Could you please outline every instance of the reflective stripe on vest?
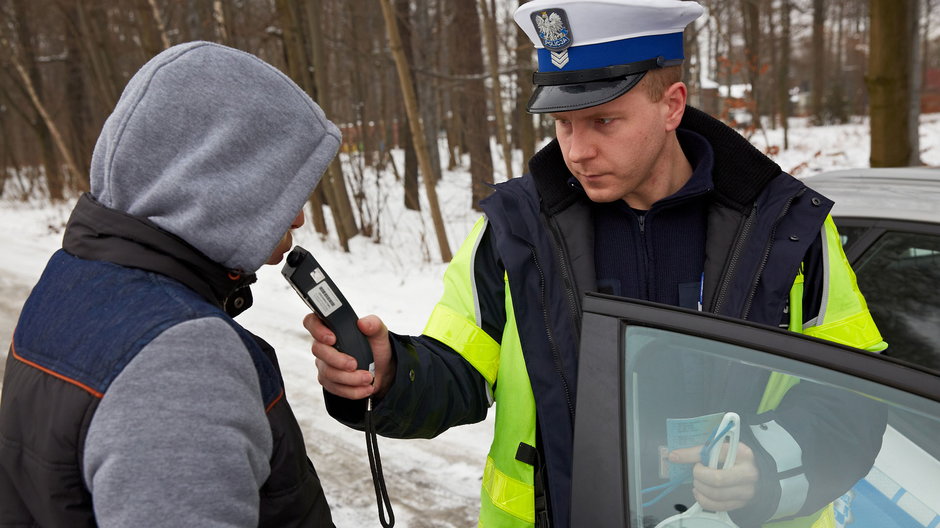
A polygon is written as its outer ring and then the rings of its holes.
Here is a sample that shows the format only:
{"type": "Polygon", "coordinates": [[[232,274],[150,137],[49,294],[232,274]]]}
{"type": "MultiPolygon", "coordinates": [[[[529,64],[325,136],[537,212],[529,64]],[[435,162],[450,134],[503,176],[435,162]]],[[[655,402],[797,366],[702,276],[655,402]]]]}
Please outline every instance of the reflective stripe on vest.
{"type": "Polygon", "coordinates": [[[804,334],[875,352],[883,351],[887,346],[871,317],[864,298],[858,288],[855,275],[842,249],[841,241],[836,227],[830,215],[825,222],[822,233],[824,264],[824,273],[823,294],[819,314],[802,329],[804,334]]]}
{"type": "Polygon", "coordinates": [[[478,297],[474,280],[474,260],[477,247],[487,223],[484,216],[477,222],[448,266],[444,276],[444,293],[431,315],[423,333],[442,342],[460,354],[477,369],[495,391],[493,398],[497,401],[493,441],[487,457],[482,484],[479,525],[485,527],[529,528],[533,526],[535,517],[534,504],[533,467],[515,458],[520,441],[535,447],[535,405],[516,324],[508,283],[505,288],[506,322],[500,344],[481,329],[478,297]]]}
{"type": "MultiPolygon", "coordinates": [[[[533,486],[512,478],[499,470],[493,458],[488,455],[484,470],[482,487],[490,504],[495,507],[523,521],[524,525],[533,525],[535,520],[534,509],[534,490],[533,486]]],[[[506,526],[505,519],[498,520],[494,517],[492,523],[481,514],[480,525],[485,526],[506,526]]]]}
{"type": "Polygon", "coordinates": [[[458,352],[479,371],[491,386],[495,384],[497,374],[499,366],[499,344],[480,328],[447,306],[439,303],[434,309],[423,333],[440,341],[458,352]]]}
{"type": "Polygon", "coordinates": [[[480,328],[481,318],[473,268],[476,250],[487,222],[485,217],[480,217],[447,268],[444,275],[444,293],[429,318],[423,333],[447,345],[459,353],[473,365],[489,383],[491,387],[495,382],[499,366],[499,344],[480,328]],[[466,286],[468,276],[473,286],[468,290],[466,286]]]}

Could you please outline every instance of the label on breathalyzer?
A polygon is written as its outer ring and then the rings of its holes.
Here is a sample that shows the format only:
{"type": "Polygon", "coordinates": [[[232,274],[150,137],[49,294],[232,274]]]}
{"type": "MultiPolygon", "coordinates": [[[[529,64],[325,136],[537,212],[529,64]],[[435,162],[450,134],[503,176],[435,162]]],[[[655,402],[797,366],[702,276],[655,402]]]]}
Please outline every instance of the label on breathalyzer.
{"type": "Polygon", "coordinates": [[[326,317],[342,306],[342,304],[327,282],[323,281],[317,285],[308,292],[308,295],[322,316],[326,317]]]}

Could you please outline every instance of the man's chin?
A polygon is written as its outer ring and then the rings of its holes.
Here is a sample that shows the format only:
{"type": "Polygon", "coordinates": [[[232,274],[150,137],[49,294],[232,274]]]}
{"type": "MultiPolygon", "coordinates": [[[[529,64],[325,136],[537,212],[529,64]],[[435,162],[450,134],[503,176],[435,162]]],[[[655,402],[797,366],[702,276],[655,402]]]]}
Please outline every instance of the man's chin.
{"type": "Polygon", "coordinates": [[[587,196],[592,202],[599,203],[612,203],[623,198],[610,191],[605,189],[587,189],[586,187],[585,192],[587,196]]]}

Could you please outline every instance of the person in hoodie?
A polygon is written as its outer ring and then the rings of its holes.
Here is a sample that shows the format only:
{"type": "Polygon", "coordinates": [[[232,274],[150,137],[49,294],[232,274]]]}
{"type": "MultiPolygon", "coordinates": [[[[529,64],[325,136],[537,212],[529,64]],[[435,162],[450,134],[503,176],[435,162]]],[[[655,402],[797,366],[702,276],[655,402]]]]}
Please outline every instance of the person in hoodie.
{"type": "Polygon", "coordinates": [[[10,346],[0,406],[0,526],[200,526],[333,526],[329,506],[287,399],[274,350],[232,319],[251,305],[250,285],[262,264],[276,264],[291,245],[291,230],[303,224],[303,206],[337,152],[341,139],[339,130],[298,86],[282,73],[253,55],[213,43],[193,42],[169,48],[150,60],[133,76],[103,128],[92,157],[90,191],[79,198],[65,229],[62,248],[54,253],[23,308],[10,346]]]}

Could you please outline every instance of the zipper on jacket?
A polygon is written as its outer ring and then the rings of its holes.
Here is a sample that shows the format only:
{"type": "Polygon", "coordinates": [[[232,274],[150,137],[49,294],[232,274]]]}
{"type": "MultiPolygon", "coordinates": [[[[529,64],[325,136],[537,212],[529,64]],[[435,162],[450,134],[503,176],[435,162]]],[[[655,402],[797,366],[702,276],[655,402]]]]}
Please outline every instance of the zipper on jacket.
{"type": "Polygon", "coordinates": [[[769,254],[773,246],[775,236],[777,227],[782,218],[786,216],[794,200],[805,192],[805,187],[787,200],[783,208],[774,221],[767,244],[764,250],[760,264],[752,282],[752,286],[743,309],[741,318],[746,320],[749,315],[753,300],[756,295],[757,285],[769,259],[769,254]]]}
{"type": "Polygon", "coordinates": [[[574,408],[572,402],[569,384],[565,375],[558,347],[551,329],[550,320],[545,298],[546,292],[546,284],[545,275],[536,257],[535,246],[529,246],[532,257],[532,260],[539,274],[540,294],[542,309],[543,320],[552,355],[554,367],[562,382],[562,387],[573,427],[574,421],[574,408]]]}
{"type": "MultiPolygon", "coordinates": [[[[559,262],[560,266],[570,313],[574,324],[576,335],[580,336],[581,328],[581,309],[579,300],[576,293],[575,282],[569,268],[569,257],[558,227],[556,219],[552,216],[549,220],[551,229],[550,230],[560,254],[559,262]]],[[[534,247],[530,245],[530,249],[533,253],[534,259],[534,247]]]]}
{"type": "Polygon", "coordinates": [[[732,254],[727,266],[719,287],[719,291],[713,303],[712,313],[718,313],[727,295],[728,289],[736,271],[737,264],[739,260],[745,244],[750,235],[756,217],[757,207],[755,204],[746,219],[732,251],[732,254]]]}

